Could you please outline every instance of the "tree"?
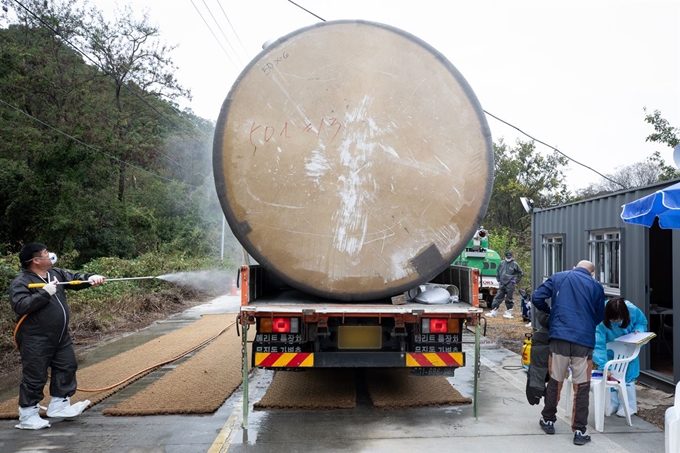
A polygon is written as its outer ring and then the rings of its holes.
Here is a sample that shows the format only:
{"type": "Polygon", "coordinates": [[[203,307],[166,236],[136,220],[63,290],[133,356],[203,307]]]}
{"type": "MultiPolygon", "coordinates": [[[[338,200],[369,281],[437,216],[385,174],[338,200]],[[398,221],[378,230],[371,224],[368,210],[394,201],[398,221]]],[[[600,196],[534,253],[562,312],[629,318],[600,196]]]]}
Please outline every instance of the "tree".
{"type": "Polygon", "coordinates": [[[94,12],[92,21],[85,29],[86,50],[91,60],[95,62],[105,76],[113,79],[113,101],[117,112],[112,125],[111,148],[120,159],[119,168],[118,199],[123,202],[127,165],[123,162],[149,163],[149,153],[157,154],[159,143],[148,143],[150,130],[148,126],[157,127],[156,123],[147,119],[151,109],[165,121],[172,121],[167,118],[164,106],[158,100],[174,100],[181,96],[190,97],[189,91],[181,87],[174,76],[175,67],[168,54],[174,48],[162,43],[159,38],[159,29],[149,24],[148,13],[144,12],[141,19],[135,19],[130,7],[126,6],[123,11],[117,10],[115,19],[111,22],[107,21],[101,12],[94,12]]]}
{"type": "Polygon", "coordinates": [[[501,253],[507,248],[512,248],[515,254],[515,259],[520,263],[525,272],[529,272],[531,260],[531,217],[524,209],[520,201],[520,196],[534,200],[536,206],[545,207],[567,202],[569,195],[565,182],[564,168],[568,162],[566,158],[556,152],[546,156],[538,152],[533,141],[527,142],[517,141],[515,147],[510,147],[501,139],[498,143],[494,143],[494,184],[489,206],[483,224],[491,232],[490,247],[501,253]]]}
{"type": "MultiPolygon", "coordinates": [[[[661,117],[661,111],[655,110],[653,114],[646,114],[645,121],[653,126],[655,131],[646,138],[646,141],[664,144],[668,145],[673,150],[680,142],[680,129],[670,126],[669,122],[661,117]]],[[[655,151],[653,155],[646,160],[659,168],[659,181],[674,179],[680,177],[680,171],[676,168],[666,165],[666,164],[659,151],[655,151]]],[[[642,109],[647,113],[646,107],[642,109]]]]}
{"type": "Polygon", "coordinates": [[[534,200],[537,206],[549,206],[559,204],[567,201],[569,196],[565,181],[564,168],[568,162],[566,158],[555,152],[546,156],[537,151],[533,141],[529,142],[517,141],[516,147],[512,148],[501,140],[494,147],[495,162],[493,191],[484,223],[487,228],[506,228],[513,232],[526,231],[530,224],[530,220],[520,202],[520,197],[526,197],[534,200]]]}
{"type": "MultiPolygon", "coordinates": [[[[645,186],[661,181],[680,178],[680,171],[676,168],[666,164],[659,151],[655,152],[643,161],[619,168],[613,173],[606,175],[608,178],[601,178],[598,182],[589,184],[587,187],[576,192],[575,200],[589,198],[621,190],[645,186]]],[[[660,111],[655,110],[653,114],[645,115],[645,121],[653,126],[656,131],[647,137],[645,141],[665,144],[672,148],[680,144],[680,129],[670,126],[667,120],[663,119],[660,111]]]]}
{"type": "Polygon", "coordinates": [[[576,199],[583,199],[606,194],[612,192],[650,185],[659,181],[660,171],[659,166],[648,158],[644,161],[617,168],[614,173],[606,174],[607,178],[601,178],[597,183],[590,183],[587,187],[576,192],[576,199]]]}
{"type": "MultiPolygon", "coordinates": [[[[100,256],[130,257],[167,247],[192,255],[214,253],[218,250],[221,215],[211,177],[210,146],[214,125],[187,112],[179,112],[172,99],[184,92],[175,82],[171,65],[163,67],[163,45],[145,54],[151,59],[145,74],[141,61],[125,75],[117,79],[105,73],[83,50],[101,23],[85,21],[95,13],[81,13],[74,0],[43,4],[42,0],[26,0],[7,29],[0,29],[0,134],[3,138],[0,159],[0,252],[16,251],[26,242],[40,240],[57,252],[78,251],[80,264],[100,256]]],[[[131,27],[126,38],[134,41],[132,54],[145,50],[156,30],[149,31],[137,21],[123,17],[146,31],[148,38],[140,38],[131,27]]],[[[110,52],[128,47],[108,42],[110,52]]],[[[113,61],[123,61],[126,53],[113,61]]],[[[117,39],[114,32],[108,38],[117,39]]]]}

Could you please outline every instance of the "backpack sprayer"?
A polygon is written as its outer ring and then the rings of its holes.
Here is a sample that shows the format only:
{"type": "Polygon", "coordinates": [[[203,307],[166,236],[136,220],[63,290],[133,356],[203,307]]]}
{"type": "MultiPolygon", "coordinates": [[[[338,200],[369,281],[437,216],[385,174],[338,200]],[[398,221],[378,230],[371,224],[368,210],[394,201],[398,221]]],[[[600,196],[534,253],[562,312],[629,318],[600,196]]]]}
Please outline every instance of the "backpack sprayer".
{"type": "MultiPolygon", "coordinates": [[[[119,278],[104,279],[103,283],[115,281],[135,280],[148,279],[154,279],[159,277],[153,276],[148,276],[144,277],[119,278]]],[[[85,284],[90,282],[86,280],[73,280],[66,282],[57,282],[56,285],[76,285],[85,284]]],[[[32,283],[28,284],[28,288],[40,288],[44,287],[47,283],[32,283]]]]}

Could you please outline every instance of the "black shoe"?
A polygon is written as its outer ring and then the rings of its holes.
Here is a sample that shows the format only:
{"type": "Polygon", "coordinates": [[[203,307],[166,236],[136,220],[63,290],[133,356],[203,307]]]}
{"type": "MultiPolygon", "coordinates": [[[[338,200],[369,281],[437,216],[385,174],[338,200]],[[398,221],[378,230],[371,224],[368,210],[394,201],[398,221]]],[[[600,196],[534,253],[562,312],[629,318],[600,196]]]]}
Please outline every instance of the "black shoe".
{"type": "Polygon", "coordinates": [[[574,434],[574,441],[573,441],[575,445],[584,445],[589,442],[591,441],[591,436],[587,435],[585,431],[583,432],[576,430],[574,434]]]}
{"type": "Polygon", "coordinates": [[[539,421],[539,424],[546,434],[551,434],[549,435],[555,434],[555,431],[554,422],[550,421],[545,421],[542,417],[539,421]]]}

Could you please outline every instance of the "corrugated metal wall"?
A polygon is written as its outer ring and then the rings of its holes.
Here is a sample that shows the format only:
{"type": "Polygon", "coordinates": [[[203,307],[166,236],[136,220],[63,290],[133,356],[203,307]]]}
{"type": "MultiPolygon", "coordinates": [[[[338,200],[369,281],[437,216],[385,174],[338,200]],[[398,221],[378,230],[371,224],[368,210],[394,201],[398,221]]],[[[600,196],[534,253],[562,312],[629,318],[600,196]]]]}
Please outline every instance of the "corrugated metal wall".
{"type": "MultiPolygon", "coordinates": [[[[616,228],[620,229],[620,259],[621,263],[620,282],[621,296],[629,300],[645,312],[649,320],[649,302],[648,287],[649,277],[648,228],[624,223],[620,216],[623,205],[653,193],[658,190],[678,182],[679,179],[627,191],[623,191],[583,201],[546,209],[536,208],[532,215],[532,284],[534,288],[542,283],[543,256],[542,239],[544,235],[563,234],[563,269],[567,270],[583,259],[589,259],[588,241],[592,230],[616,228]]],[[[674,258],[674,276],[680,275],[680,258],[674,258]]],[[[641,369],[649,368],[648,358],[642,355],[641,369]]],[[[676,364],[680,361],[680,348],[675,347],[674,360],[676,364]]],[[[680,294],[680,279],[674,279],[678,283],[674,285],[675,295],[680,294]]],[[[680,232],[673,232],[673,245],[680,240],[680,232]]],[[[674,308],[679,309],[678,297],[674,297],[674,308]]],[[[680,366],[676,365],[675,380],[678,380],[680,366]]]]}

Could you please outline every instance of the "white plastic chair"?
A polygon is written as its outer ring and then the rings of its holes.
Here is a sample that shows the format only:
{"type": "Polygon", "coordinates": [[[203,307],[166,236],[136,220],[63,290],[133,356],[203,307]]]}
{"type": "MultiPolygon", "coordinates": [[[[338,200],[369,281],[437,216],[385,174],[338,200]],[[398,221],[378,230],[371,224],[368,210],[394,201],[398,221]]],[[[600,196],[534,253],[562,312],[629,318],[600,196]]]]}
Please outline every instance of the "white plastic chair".
{"type": "Polygon", "coordinates": [[[680,382],[676,383],[674,405],[667,409],[665,413],[665,453],[680,453],[680,382]]]}
{"type": "MultiPolygon", "coordinates": [[[[604,428],[604,423],[605,411],[609,411],[610,407],[610,402],[609,393],[611,388],[615,388],[619,393],[619,399],[623,405],[626,418],[628,425],[632,427],[631,415],[629,411],[625,377],[629,363],[637,357],[640,351],[641,345],[637,344],[613,341],[606,344],[607,350],[612,350],[614,354],[613,359],[608,361],[602,369],[603,378],[591,378],[590,390],[593,394],[595,429],[601,433],[604,428]],[[608,369],[611,373],[611,377],[616,380],[606,378],[608,369]]],[[[567,413],[570,413],[570,407],[572,403],[573,387],[571,375],[567,377],[566,406],[567,413]]]]}

